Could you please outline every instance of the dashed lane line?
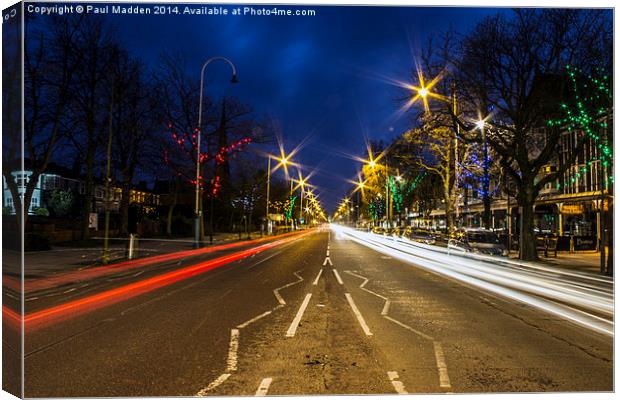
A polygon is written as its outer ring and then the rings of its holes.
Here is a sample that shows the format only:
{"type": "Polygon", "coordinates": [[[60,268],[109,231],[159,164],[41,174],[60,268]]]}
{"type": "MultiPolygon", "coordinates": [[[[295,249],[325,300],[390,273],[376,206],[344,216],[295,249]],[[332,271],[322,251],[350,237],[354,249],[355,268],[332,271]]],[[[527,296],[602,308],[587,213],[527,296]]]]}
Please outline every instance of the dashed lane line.
{"type": "Polygon", "coordinates": [[[352,297],[349,293],[345,293],[345,296],[352,310],[364,332],[367,336],[371,336],[373,335],[365,321],[362,315],[356,305],[352,297]]]}
{"type": "MultiPolygon", "coordinates": [[[[248,270],[252,269],[265,262],[272,258],[277,256],[286,250],[287,249],[283,249],[255,263],[246,269],[248,270]]],[[[253,255],[253,256],[254,257],[256,254],[253,255]]]]}
{"type": "Polygon", "coordinates": [[[308,293],[304,299],[294,319],[288,329],[285,337],[294,337],[299,324],[312,295],[311,293],[308,293]]]}
{"type": "Polygon", "coordinates": [[[201,397],[205,396],[211,391],[226,381],[231,375],[230,373],[226,373],[221,375],[206,387],[198,392],[197,396],[201,397]]]}
{"type": "Polygon", "coordinates": [[[384,316],[388,314],[388,311],[391,303],[389,299],[386,297],[368,289],[364,287],[369,281],[370,280],[366,278],[351,271],[347,270],[343,272],[363,280],[363,283],[358,287],[361,289],[371,294],[384,300],[384,306],[381,312],[381,315],[384,316]]]}
{"type": "Polygon", "coordinates": [[[323,271],[322,267],[319,271],[319,272],[313,282],[312,285],[315,286],[318,284],[319,278],[320,278],[323,271]]]}
{"type": "Polygon", "coordinates": [[[357,274],[351,271],[344,271],[347,273],[358,278],[363,280],[363,281],[359,288],[380,298],[385,301],[381,314],[384,318],[400,326],[433,343],[435,359],[439,377],[439,386],[444,389],[450,389],[451,385],[441,342],[437,341],[432,337],[419,331],[408,325],[398,320],[387,315],[390,302],[388,298],[363,287],[368,283],[369,279],[363,276],[357,274]]]}
{"type": "Polygon", "coordinates": [[[279,305],[274,308],[275,309],[269,310],[243,323],[238,325],[237,328],[242,329],[264,317],[271,314],[271,313],[284,305],[280,304],[277,304],[279,305]]]}
{"type": "Polygon", "coordinates": [[[432,337],[421,332],[404,323],[389,316],[384,316],[386,319],[402,327],[403,328],[408,330],[425,339],[430,341],[434,341],[432,337]]]}
{"type": "Polygon", "coordinates": [[[271,384],[273,379],[270,377],[266,378],[264,378],[259,385],[258,389],[257,390],[255,396],[266,396],[268,392],[270,385],[271,384]]]}
{"type": "Polygon", "coordinates": [[[336,279],[340,285],[343,285],[343,282],[337,270],[336,269],[332,269],[332,270],[334,274],[336,279]]]}
{"type": "Polygon", "coordinates": [[[229,350],[228,354],[226,372],[233,372],[237,370],[237,366],[238,356],[237,357],[239,342],[239,329],[231,329],[231,336],[229,346],[229,350]]]}
{"type": "Polygon", "coordinates": [[[279,291],[286,288],[297,284],[303,281],[303,277],[302,277],[297,273],[301,271],[297,271],[293,273],[298,279],[298,281],[295,281],[280,287],[273,290],[273,292],[276,298],[281,305],[286,305],[285,301],[279,293],[279,291]]]}
{"type": "Polygon", "coordinates": [[[239,325],[234,329],[231,330],[231,336],[229,344],[229,348],[226,365],[226,373],[222,374],[208,385],[197,393],[197,396],[206,396],[211,391],[226,381],[231,375],[231,373],[237,371],[238,357],[238,353],[240,330],[268,315],[279,308],[283,307],[286,303],[279,293],[278,291],[299,283],[304,279],[298,274],[299,270],[293,273],[299,279],[274,290],[273,292],[279,304],[271,310],[262,313],[239,325]]]}
{"type": "Polygon", "coordinates": [[[434,351],[435,353],[436,363],[439,371],[440,387],[446,389],[450,389],[451,385],[447,370],[447,367],[441,343],[433,340],[434,351]]]}
{"type": "Polygon", "coordinates": [[[389,379],[397,393],[401,395],[405,395],[408,394],[403,383],[399,380],[399,376],[397,372],[395,371],[387,371],[388,379],[389,379]]]}

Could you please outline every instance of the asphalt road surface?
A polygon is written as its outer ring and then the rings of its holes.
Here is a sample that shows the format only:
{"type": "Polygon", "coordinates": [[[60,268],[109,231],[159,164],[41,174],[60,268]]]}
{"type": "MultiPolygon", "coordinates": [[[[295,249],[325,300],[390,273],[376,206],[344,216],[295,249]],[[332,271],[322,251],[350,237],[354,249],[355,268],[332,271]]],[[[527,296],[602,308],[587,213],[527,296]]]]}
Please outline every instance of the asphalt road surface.
{"type": "Polygon", "coordinates": [[[613,338],[533,307],[460,282],[397,259],[324,229],[263,247],[260,252],[251,251],[262,243],[154,263],[91,278],[85,282],[44,288],[26,295],[27,315],[37,315],[39,323],[30,327],[26,316],[25,396],[32,397],[251,395],[356,394],[594,391],[613,391],[613,338]],[[246,250],[242,259],[234,256],[246,250]]]}

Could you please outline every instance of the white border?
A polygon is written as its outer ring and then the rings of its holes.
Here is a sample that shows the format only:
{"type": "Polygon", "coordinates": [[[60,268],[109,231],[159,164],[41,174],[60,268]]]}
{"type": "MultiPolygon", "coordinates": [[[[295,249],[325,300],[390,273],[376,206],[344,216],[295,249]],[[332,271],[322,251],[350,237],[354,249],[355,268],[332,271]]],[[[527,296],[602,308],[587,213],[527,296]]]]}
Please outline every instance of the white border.
{"type": "MultiPolygon", "coordinates": [[[[551,7],[555,8],[564,7],[587,8],[614,8],[614,23],[615,21],[615,1],[595,0],[584,1],[570,0],[557,1],[549,0],[540,0],[536,1],[526,0],[519,1],[509,0],[479,0],[475,1],[459,0],[433,2],[429,1],[403,0],[389,0],[385,2],[356,0],[329,0],[299,1],[273,0],[267,1],[245,0],[198,1],[194,0],[180,1],[150,1],[140,0],[128,1],[118,0],[117,3],[192,3],[215,4],[274,4],[297,5],[358,5],[381,6],[420,6],[447,7],[451,6],[460,7],[551,7]]],[[[493,399],[498,398],[505,399],[530,399],[561,400],[586,399],[591,400],[610,399],[615,397],[613,393],[548,393],[543,394],[465,394],[451,395],[463,400],[471,400],[480,398],[493,399]]],[[[618,369],[615,364],[618,359],[618,350],[617,341],[614,339],[614,383],[618,383],[618,369]]],[[[436,400],[441,395],[415,395],[415,400],[436,400]]],[[[17,2],[8,0],[0,0],[1,9],[6,9],[17,2]]],[[[10,394],[0,391],[0,400],[9,399],[15,399],[10,394]]],[[[387,396],[364,396],[364,399],[374,400],[387,398],[387,396]]],[[[618,128],[614,124],[614,133],[615,143],[618,143],[618,128]]],[[[614,229],[617,233],[620,225],[614,215],[614,229]]],[[[617,65],[618,53],[614,45],[614,65],[617,65]]],[[[614,175],[617,176],[620,168],[616,162],[614,168],[614,175]]],[[[614,79],[614,93],[618,92],[618,80],[614,79]]],[[[351,399],[355,396],[337,396],[341,399],[351,399]]],[[[312,396],[313,399],[324,399],[328,396],[312,396]]],[[[287,398],[303,399],[303,396],[292,396],[287,398]]],[[[617,110],[618,100],[614,98],[614,106],[617,110]]],[[[165,397],[150,397],[147,399],[165,399],[165,397]]],[[[614,25],[614,44],[616,43],[615,23],[614,25]]],[[[614,246],[615,254],[617,251],[619,246],[614,246]]],[[[616,298],[616,310],[619,300],[616,298]]],[[[0,365],[0,380],[2,375],[0,365]]],[[[84,3],[90,1],[78,1],[84,3]]]]}

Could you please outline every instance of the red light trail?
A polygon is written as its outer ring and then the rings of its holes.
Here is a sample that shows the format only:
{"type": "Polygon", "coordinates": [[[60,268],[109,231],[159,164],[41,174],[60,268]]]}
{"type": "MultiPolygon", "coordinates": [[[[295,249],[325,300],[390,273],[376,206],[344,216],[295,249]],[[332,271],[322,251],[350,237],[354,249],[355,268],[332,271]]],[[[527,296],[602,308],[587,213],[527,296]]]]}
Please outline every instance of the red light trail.
{"type": "MultiPolygon", "coordinates": [[[[63,321],[94,310],[120,302],[174,283],[206,272],[234,261],[242,259],[274,247],[282,245],[315,232],[315,229],[300,234],[296,233],[290,238],[291,234],[287,234],[285,238],[253,248],[244,250],[203,262],[139,281],[45,309],[26,315],[23,319],[25,329],[30,332],[56,322],[63,321]]],[[[19,314],[4,306],[3,307],[3,318],[9,326],[19,326],[21,319],[19,314]]],[[[186,254],[182,256],[174,253],[176,259],[185,256],[206,253],[195,250],[187,252],[180,252],[186,254]]],[[[152,260],[158,257],[151,257],[150,262],[156,262],[152,260]]],[[[258,242],[266,239],[257,239],[258,242]]]]}
{"type": "MultiPolygon", "coordinates": [[[[257,239],[214,246],[212,247],[181,251],[154,256],[97,267],[55,275],[50,277],[28,280],[24,281],[25,293],[56,287],[65,284],[87,280],[122,271],[155,263],[177,260],[182,258],[205,254],[263,242],[271,240],[275,237],[265,237],[257,239]]],[[[4,276],[2,284],[17,291],[21,291],[20,280],[4,276]]],[[[277,239],[299,234],[299,232],[290,232],[277,236],[275,239],[277,239]]]]}

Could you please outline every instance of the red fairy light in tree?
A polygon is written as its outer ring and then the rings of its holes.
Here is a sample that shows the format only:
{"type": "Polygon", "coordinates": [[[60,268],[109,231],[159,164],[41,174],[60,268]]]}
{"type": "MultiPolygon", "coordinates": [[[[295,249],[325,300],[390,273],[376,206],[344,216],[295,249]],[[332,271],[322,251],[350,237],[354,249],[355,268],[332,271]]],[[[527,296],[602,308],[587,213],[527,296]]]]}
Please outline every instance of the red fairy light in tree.
{"type": "MultiPolygon", "coordinates": [[[[196,184],[195,170],[197,138],[198,128],[194,128],[192,133],[175,131],[173,123],[168,123],[167,127],[175,144],[185,156],[187,158],[180,163],[186,167],[186,169],[171,160],[170,152],[165,148],[163,158],[165,164],[174,170],[178,177],[182,177],[192,185],[196,184]],[[189,160],[194,168],[187,168],[189,160]]],[[[214,162],[213,169],[215,175],[211,181],[211,187],[209,192],[214,198],[218,195],[222,184],[217,167],[226,163],[230,156],[234,156],[239,152],[243,151],[245,146],[251,143],[252,139],[249,136],[236,141],[227,147],[221,147],[217,153],[211,154],[201,151],[199,155],[199,162],[201,166],[201,170],[205,171],[206,164],[212,161],[214,162]]],[[[204,176],[199,176],[199,187],[204,191],[204,176]]]]}

